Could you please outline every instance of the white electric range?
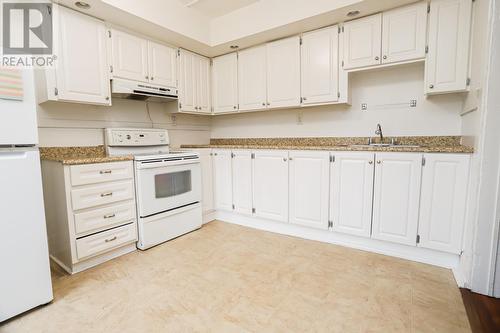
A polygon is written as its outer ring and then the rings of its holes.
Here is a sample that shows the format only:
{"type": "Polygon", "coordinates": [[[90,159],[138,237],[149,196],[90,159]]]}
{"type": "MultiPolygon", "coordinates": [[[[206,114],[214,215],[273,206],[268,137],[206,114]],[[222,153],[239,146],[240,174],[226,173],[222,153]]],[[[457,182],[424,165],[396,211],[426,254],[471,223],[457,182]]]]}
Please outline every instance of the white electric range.
{"type": "Polygon", "coordinates": [[[202,224],[201,191],[201,168],[198,154],[194,152],[182,152],[170,151],[168,131],[163,129],[108,128],[105,132],[107,154],[111,156],[134,155],[135,181],[137,206],[138,236],[137,246],[141,251],[199,228],[202,224]]]}

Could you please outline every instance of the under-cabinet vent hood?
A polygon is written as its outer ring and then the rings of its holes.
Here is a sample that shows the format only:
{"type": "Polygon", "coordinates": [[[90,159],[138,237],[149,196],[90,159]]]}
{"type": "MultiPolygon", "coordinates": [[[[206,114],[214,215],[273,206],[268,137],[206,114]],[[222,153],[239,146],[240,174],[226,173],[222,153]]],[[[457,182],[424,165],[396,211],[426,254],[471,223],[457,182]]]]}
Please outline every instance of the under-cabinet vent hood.
{"type": "Polygon", "coordinates": [[[170,87],[158,86],[147,83],[138,82],[120,79],[112,79],[112,95],[115,97],[129,99],[147,101],[167,102],[179,99],[178,98],[178,92],[177,88],[170,87]]]}

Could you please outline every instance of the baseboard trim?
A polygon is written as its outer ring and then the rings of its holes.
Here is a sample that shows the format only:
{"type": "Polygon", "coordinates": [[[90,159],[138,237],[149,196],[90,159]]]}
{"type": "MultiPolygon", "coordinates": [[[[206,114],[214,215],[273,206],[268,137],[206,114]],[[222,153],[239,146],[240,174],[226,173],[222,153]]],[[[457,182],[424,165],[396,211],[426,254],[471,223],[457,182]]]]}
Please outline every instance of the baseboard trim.
{"type": "Polygon", "coordinates": [[[223,211],[216,211],[214,214],[215,219],[225,222],[271,232],[300,238],[338,245],[356,249],[390,256],[432,265],[455,270],[458,266],[460,256],[438,251],[382,241],[334,232],[313,229],[301,226],[284,223],[223,211]]]}

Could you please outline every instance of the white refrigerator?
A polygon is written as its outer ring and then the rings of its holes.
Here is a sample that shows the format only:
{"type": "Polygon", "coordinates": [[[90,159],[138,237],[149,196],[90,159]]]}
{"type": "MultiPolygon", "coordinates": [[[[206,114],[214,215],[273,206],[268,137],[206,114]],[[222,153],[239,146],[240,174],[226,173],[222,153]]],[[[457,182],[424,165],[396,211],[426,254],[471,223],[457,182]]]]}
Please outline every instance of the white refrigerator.
{"type": "MultiPolygon", "coordinates": [[[[33,70],[22,70],[19,79],[22,84],[23,100],[12,100],[0,98],[0,322],[43,304],[49,303],[53,299],[49,261],[39,153],[37,146],[38,140],[33,70]]],[[[0,79],[15,81],[15,74],[12,78],[0,68],[0,79]]]]}

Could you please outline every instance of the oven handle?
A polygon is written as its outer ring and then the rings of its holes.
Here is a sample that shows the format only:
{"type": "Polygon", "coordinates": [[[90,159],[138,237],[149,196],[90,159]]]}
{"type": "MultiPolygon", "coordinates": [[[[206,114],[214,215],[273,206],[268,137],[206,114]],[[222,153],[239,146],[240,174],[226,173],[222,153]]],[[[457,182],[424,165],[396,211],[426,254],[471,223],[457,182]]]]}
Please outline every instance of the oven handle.
{"type": "Polygon", "coordinates": [[[178,165],[199,164],[201,160],[197,159],[193,159],[195,160],[188,160],[170,161],[166,161],[150,163],[137,162],[136,166],[138,170],[139,169],[148,169],[165,167],[178,165]]]}

